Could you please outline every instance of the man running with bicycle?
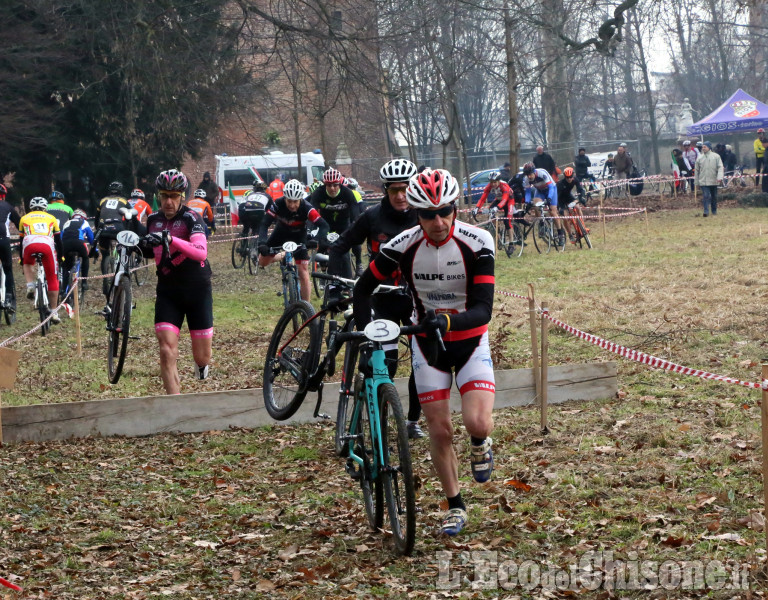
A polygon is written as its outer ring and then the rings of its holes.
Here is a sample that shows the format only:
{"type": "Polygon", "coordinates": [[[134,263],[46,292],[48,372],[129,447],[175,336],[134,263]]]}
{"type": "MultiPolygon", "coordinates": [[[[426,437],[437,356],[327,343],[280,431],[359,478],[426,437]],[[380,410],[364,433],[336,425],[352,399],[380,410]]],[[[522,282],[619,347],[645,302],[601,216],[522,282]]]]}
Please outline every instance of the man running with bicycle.
{"type": "Polygon", "coordinates": [[[494,284],[494,241],[488,232],[456,220],[456,200],[460,194],[460,185],[448,171],[427,169],[410,179],[406,199],[416,211],[419,225],[405,231],[387,243],[356,284],[353,295],[356,326],[361,330],[371,319],[370,295],[378,284],[399,270],[412,291],[415,317],[431,332],[440,330],[446,348],[435,351],[433,334],[414,336],[411,341],[412,363],[417,390],[429,428],[431,458],[447,498],[449,507],[440,530],[447,535],[456,535],[465,527],[468,517],[459,489],[458,460],[453,445],[453,429],[449,404],[451,384],[454,376],[462,398],[462,414],[464,425],[471,438],[471,470],[475,481],[483,483],[490,479],[493,467],[492,441],[489,436],[493,427],[492,413],[495,391],[494,375],[487,330],[492,313],[494,284]],[[428,309],[438,313],[433,319],[426,319],[428,309]]]}
{"type": "Polygon", "coordinates": [[[282,246],[288,240],[305,246],[294,253],[300,285],[300,293],[302,300],[309,302],[311,289],[308,265],[310,259],[306,248],[317,247],[317,240],[307,240],[306,225],[308,221],[319,227],[318,240],[327,240],[328,225],[318,212],[304,199],[305,193],[304,185],[296,179],[291,179],[283,187],[283,196],[271,205],[260,225],[258,247],[260,255],[258,263],[261,268],[282,259],[284,253],[270,254],[270,248],[282,246]],[[268,229],[273,223],[277,224],[269,236],[268,229]]]}

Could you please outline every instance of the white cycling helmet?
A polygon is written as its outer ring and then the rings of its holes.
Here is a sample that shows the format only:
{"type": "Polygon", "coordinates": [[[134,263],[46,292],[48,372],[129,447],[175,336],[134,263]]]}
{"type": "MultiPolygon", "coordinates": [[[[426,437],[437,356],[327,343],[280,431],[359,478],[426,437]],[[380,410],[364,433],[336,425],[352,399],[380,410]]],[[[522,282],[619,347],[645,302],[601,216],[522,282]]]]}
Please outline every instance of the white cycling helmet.
{"type": "Polygon", "coordinates": [[[358,188],[359,184],[357,180],[353,178],[348,178],[346,182],[347,187],[354,190],[358,188]]]}
{"type": "Polygon", "coordinates": [[[194,193],[194,197],[196,198],[200,198],[205,199],[207,195],[205,191],[202,189],[197,189],[194,193]]]}
{"type": "Polygon", "coordinates": [[[408,202],[417,209],[425,209],[438,208],[455,202],[459,195],[459,186],[457,181],[447,170],[426,168],[423,172],[413,176],[410,180],[406,194],[408,202]]]}
{"type": "Polygon", "coordinates": [[[415,164],[408,160],[404,159],[395,159],[389,161],[382,166],[380,170],[380,179],[387,184],[392,183],[408,182],[417,172],[417,168],[415,164]]]}
{"type": "Polygon", "coordinates": [[[48,206],[48,202],[45,198],[41,197],[33,197],[29,203],[29,210],[40,210],[45,211],[48,206]]]}
{"type": "Polygon", "coordinates": [[[284,187],[283,192],[285,198],[291,200],[300,200],[304,198],[305,194],[305,188],[303,184],[299,181],[295,179],[291,179],[286,183],[284,187]]]}

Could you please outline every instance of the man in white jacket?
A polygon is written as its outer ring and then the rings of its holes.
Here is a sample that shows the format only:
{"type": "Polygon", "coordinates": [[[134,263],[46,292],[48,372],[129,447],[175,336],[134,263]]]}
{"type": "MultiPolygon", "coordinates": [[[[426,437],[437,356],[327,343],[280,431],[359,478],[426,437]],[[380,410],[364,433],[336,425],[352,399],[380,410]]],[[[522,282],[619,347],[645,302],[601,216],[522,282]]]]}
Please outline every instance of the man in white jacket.
{"type": "Polygon", "coordinates": [[[701,188],[702,192],[703,217],[707,217],[711,206],[711,211],[713,216],[717,214],[717,188],[724,176],[724,169],[722,161],[719,155],[712,151],[712,143],[706,140],[703,144],[701,153],[695,163],[695,184],[701,188]]]}

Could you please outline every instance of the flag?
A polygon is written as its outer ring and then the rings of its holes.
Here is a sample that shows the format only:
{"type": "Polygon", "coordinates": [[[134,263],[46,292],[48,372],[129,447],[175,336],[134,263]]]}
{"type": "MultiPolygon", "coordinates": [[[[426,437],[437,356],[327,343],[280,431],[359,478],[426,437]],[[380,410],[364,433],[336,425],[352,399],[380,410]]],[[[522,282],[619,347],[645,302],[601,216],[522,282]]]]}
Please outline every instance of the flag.
{"type": "Polygon", "coordinates": [[[152,206],[151,207],[153,212],[157,212],[159,208],[157,202],[157,195],[155,194],[153,194],[152,206]]]}
{"type": "Polygon", "coordinates": [[[238,205],[231,189],[231,184],[228,183],[228,190],[230,202],[230,208],[231,222],[233,227],[238,225],[238,205]]]}

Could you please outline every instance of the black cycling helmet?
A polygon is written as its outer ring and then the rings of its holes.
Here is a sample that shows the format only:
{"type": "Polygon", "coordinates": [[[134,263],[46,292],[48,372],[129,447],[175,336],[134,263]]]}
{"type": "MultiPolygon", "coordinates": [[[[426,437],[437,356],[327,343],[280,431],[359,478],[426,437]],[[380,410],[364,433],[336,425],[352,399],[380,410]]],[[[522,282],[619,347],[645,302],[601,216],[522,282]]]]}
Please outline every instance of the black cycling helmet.
{"type": "Polygon", "coordinates": [[[109,193],[114,194],[122,194],[124,189],[123,184],[117,181],[113,181],[113,182],[109,184],[108,189],[109,193]]]}
{"type": "Polygon", "coordinates": [[[532,162],[528,162],[523,165],[523,173],[524,175],[528,175],[534,172],[535,170],[535,166],[532,162]]]}
{"type": "Polygon", "coordinates": [[[49,197],[49,201],[65,201],[65,197],[63,193],[53,190],[55,191],[52,191],[49,197]]]}
{"type": "Polygon", "coordinates": [[[253,190],[256,191],[265,191],[267,188],[267,183],[259,179],[254,179],[253,184],[253,190]]]}

